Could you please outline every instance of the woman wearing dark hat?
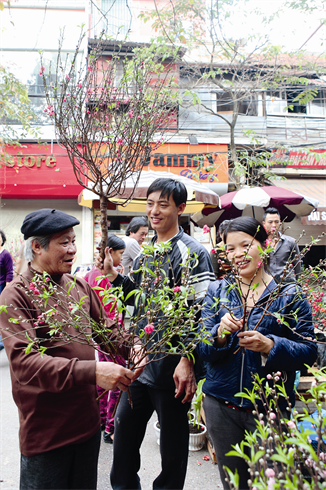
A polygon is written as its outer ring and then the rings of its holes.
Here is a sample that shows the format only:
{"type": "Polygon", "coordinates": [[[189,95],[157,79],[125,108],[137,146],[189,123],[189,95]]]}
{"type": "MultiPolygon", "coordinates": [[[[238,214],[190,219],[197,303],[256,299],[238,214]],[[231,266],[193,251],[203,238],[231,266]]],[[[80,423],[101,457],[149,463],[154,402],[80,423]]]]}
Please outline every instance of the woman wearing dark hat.
{"type": "MultiPolygon", "coordinates": [[[[4,290],[1,296],[0,303],[9,305],[1,314],[1,331],[10,366],[14,399],[19,411],[20,425],[19,433],[21,456],[20,489],[95,489],[97,480],[97,465],[100,442],[100,420],[96,384],[107,390],[118,388],[125,391],[137,375],[120,365],[104,362],[96,362],[94,348],[87,343],[80,341],[80,333],[68,321],[65,325],[71,336],[76,336],[76,341],[61,341],[59,337],[52,341],[46,324],[38,322],[43,308],[41,295],[33,297],[33,278],[46,272],[50,275],[48,284],[52,284],[58,292],[64,293],[48,299],[46,306],[55,310],[59,321],[66,316],[70,301],[81,302],[83,297],[82,306],[87,315],[97,322],[109,321],[97,296],[90,286],[83,279],[71,277],[70,272],[76,252],[74,227],[80,223],[77,219],[58,210],[44,209],[26,215],[21,230],[27,243],[26,248],[29,269],[13,280],[4,290]],[[41,356],[34,344],[28,355],[25,352],[31,339],[37,338],[40,345],[47,349],[41,356]],[[75,286],[70,288],[75,278],[75,286]]],[[[83,316],[80,324],[86,333],[88,328],[82,326],[83,316]]]]}

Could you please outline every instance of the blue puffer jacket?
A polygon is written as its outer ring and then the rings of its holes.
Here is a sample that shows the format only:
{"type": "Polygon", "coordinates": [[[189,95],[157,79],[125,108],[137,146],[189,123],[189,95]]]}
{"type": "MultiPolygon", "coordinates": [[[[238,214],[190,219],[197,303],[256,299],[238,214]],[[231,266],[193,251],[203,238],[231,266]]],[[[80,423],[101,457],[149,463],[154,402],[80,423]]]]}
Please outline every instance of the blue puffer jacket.
{"type": "MultiPolygon", "coordinates": [[[[240,318],[244,315],[239,294],[235,287],[230,289],[232,282],[232,277],[228,276],[222,280],[211,283],[207,292],[202,316],[207,331],[211,335],[212,345],[200,343],[197,347],[198,354],[207,362],[207,374],[203,389],[205,393],[238,406],[252,408],[251,402],[247,398],[234,397],[235,394],[246,389],[252,390],[253,381],[252,373],[258,373],[262,378],[270,373],[280,371],[291,403],[295,400],[293,388],[295,376],[295,371],[303,368],[305,364],[312,365],[317,358],[317,347],[315,343],[307,338],[314,338],[310,305],[303,295],[299,287],[293,284],[280,286],[273,279],[264,292],[255,306],[250,313],[247,321],[248,329],[253,330],[262,316],[264,309],[266,314],[256,330],[274,341],[274,345],[267,358],[265,366],[262,365],[262,357],[260,353],[241,349],[235,354],[234,353],[238,348],[238,338],[236,333],[228,336],[226,344],[219,349],[214,342],[221,319],[228,311],[224,305],[231,309],[235,317],[240,318]],[[277,318],[272,313],[280,313],[289,326],[277,322],[277,318]],[[214,298],[219,300],[218,307],[214,298]]],[[[279,401],[280,408],[284,408],[288,405],[282,396],[279,401]]]]}

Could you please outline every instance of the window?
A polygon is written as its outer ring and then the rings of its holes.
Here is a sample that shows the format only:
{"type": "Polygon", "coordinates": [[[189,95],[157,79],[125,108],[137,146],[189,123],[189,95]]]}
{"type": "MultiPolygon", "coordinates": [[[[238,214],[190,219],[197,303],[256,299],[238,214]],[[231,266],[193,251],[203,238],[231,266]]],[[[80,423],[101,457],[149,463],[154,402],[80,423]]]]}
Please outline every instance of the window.
{"type": "Polygon", "coordinates": [[[217,111],[218,113],[231,114],[233,113],[233,102],[228,94],[220,92],[222,93],[216,93],[217,99],[217,111]]]}
{"type": "Polygon", "coordinates": [[[319,116],[324,116],[326,115],[325,106],[325,91],[323,90],[319,90],[316,96],[312,101],[308,103],[307,108],[307,114],[309,115],[318,117],[319,116]]]}
{"type": "Polygon", "coordinates": [[[265,95],[266,107],[266,115],[270,115],[277,114],[281,115],[292,114],[305,114],[317,117],[321,117],[326,115],[325,98],[325,90],[321,89],[318,92],[315,98],[307,104],[300,104],[299,100],[294,100],[307,88],[303,87],[290,87],[285,90],[273,91],[266,91],[265,95]]]}
{"type": "MultiPolygon", "coordinates": [[[[247,95],[239,93],[238,95],[239,107],[239,114],[245,115],[256,116],[257,114],[257,101],[254,95],[250,101],[249,97],[247,95]]],[[[217,107],[216,112],[222,114],[233,114],[233,100],[230,95],[225,92],[221,92],[216,94],[217,102],[217,107]]]]}
{"type": "Polygon", "coordinates": [[[124,37],[127,33],[131,26],[131,12],[128,7],[127,0],[101,0],[102,24],[102,28],[107,35],[117,36],[118,33],[124,37]]]}
{"type": "Polygon", "coordinates": [[[294,87],[292,88],[288,88],[286,92],[287,101],[288,107],[288,113],[291,114],[306,114],[306,104],[302,104],[299,100],[294,100],[302,93],[303,89],[299,87],[294,87]]]}
{"type": "MultiPolygon", "coordinates": [[[[39,74],[41,63],[40,56],[37,51],[12,51],[8,49],[2,53],[2,63],[10,71],[26,86],[31,104],[31,109],[36,113],[36,120],[32,121],[38,124],[52,122],[44,112],[46,104],[43,82],[43,78],[39,74]]],[[[58,51],[46,50],[43,51],[43,62],[45,69],[47,83],[55,82],[56,77],[55,73],[58,51]],[[50,64],[51,66],[51,80],[48,76],[50,64]]],[[[64,60],[68,54],[68,51],[63,51],[62,55],[64,60]]],[[[83,57],[80,53],[77,65],[78,66],[83,57]]],[[[70,51],[69,59],[72,59],[74,53],[70,51]]],[[[15,124],[19,122],[11,122],[15,124]]]]}
{"type": "Polygon", "coordinates": [[[286,112],[287,103],[286,92],[284,91],[274,91],[268,90],[265,95],[266,107],[266,115],[276,114],[280,114],[284,115],[287,111],[286,112]]]}

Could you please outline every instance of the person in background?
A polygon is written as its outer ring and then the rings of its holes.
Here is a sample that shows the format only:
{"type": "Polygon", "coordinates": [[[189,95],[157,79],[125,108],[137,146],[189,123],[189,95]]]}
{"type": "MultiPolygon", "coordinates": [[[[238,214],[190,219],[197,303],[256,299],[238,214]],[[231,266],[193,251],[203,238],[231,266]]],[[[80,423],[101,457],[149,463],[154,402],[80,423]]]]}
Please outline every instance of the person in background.
{"type": "Polygon", "coordinates": [[[1,242],[0,249],[0,294],[7,284],[11,282],[13,278],[13,260],[9,251],[4,248],[4,244],[6,243],[6,237],[4,232],[0,229],[0,238],[1,242]]]}
{"type": "Polygon", "coordinates": [[[21,274],[27,270],[28,265],[26,260],[25,259],[24,253],[25,243],[22,243],[21,247],[20,248],[16,262],[15,271],[14,271],[16,276],[17,275],[21,274]]]}
{"type": "Polygon", "coordinates": [[[215,275],[216,279],[220,279],[224,277],[229,271],[230,273],[231,266],[228,261],[225,252],[224,233],[227,227],[231,220],[225,220],[219,225],[218,232],[216,238],[216,247],[211,251],[210,255],[215,275]]]}
{"type": "Polygon", "coordinates": [[[124,273],[128,275],[130,267],[132,267],[134,259],[140,254],[141,250],[141,246],[145,239],[148,233],[148,220],[144,217],[134,217],[130,222],[126,230],[126,236],[124,239],[125,245],[125,249],[122,260],[122,265],[124,269],[124,273]]]}
{"type": "MultiPolygon", "coordinates": [[[[104,442],[112,444],[114,431],[114,417],[113,415],[120,391],[119,389],[112,389],[109,393],[98,385],[98,393],[100,397],[99,404],[100,402],[101,428],[104,429],[103,438],[104,442]]],[[[113,234],[109,234],[107,238],[107,246],[105,250],[105,255],[110,254],[115,268],[121,264],[122,258],[125,248],[125,242],[120,238],[113,234]]],[[[94,266],[83,278],[89,283],[92,288],[95,286],[108,290],[112,287],[111,283],[107,277],[103,277],[103,273],[94,266]]],[[[99,351],[99,361],[115,362],[125,367],[127,362],[120,356],[115,356],[114,358],[99,351]]],[[[117,313],[115,301],[103,305],[108,318],[115,321],[117,313]]],[[[123,325],[123,319],[121,313],[117,318],[121,328],[123,325]]],[[[102,303],[103,298],[100,294],[100,290],[95,289],[95,291],[102,303]]]]}
{"type": "MultiPolygon", "coordinates": [[[[224,465],[234,473],[237,469],[240,478],[239,489],[247,489],[249,476],[247,463],[243,459],[233,456],[225,456],[234,446],[244,440],[246,430],[253,433],[256,429],[257,423],[254,407],[249,399],[236,396],[239,392],[251,391],[253,387],[253,376],[256,372],[261,378],[268,379],[267,375],[278,371],[282,373],[279,378],[293,407],[295,402],[294,384],[296,371],[303,367],[305,363],[312,366],[317,356],[317,348],[314,342],[314,331],[310,306],[307,300],[303,299],[300,288],[292,282],[278,283],[265,269],[262,264],[259,249],[264,249],[267,236],[265,230],[256,219],[248,217],[240,217],[231,221],[224,234],[228,260],[233,264],[232,273],[210,284],[205,300],[202,316],[211,343],[200,343],[197,347],[197,352],[206,362],[206,380],[203,386],[203,391],[206,395],[203,404],[205,412],[207,428],[213,442],[222,481],[225,489],[230,488],[224,479],[224,465]],[[280,323],[277,314],[286,315],[287,324],[280,323]],[[244,311],[250,313],[244,318],[244,311]]],[[[288,403],[284,396],[279,398],[279,406],[287,418],[288,403]]],[[[257,400],[260,412],[266,415],[266,409],[261,401],[257,400]]]]}
{"type": "Polygon", "coordinates": [[[279,211],[275,207],[270,207],[265,210],[262,223],[268,235],[268,244],[274,248],[274,252],[269,253],[268,266],[269,270],[272,275],[279,276],[282,274],[287,262],[290,261],[293,265],[294,272],[297,278],[301,271],[300,251],[298,245],[292,237],[280,233],[281,219],[279,211]]]}
{"type": "MultiPolygon", "coordinates": [[[[13,260],[10,253],[3,247],[6,241],[6,237],[4,232],[0,229],[0,238],[1,242],[0,249],[0,295],[6,285],[12,281],[13,277],[13,260]]],[[[0,334],[0,352],[4,347],[0,334]]]]}
{"type": "Polygon", "coordinates": [[[218,229],[218,233],[220,237],[221,244],[224,245],[225,245],[224,236],[225,231],[228,226],[232,220],[225,220],[221,223],[220,224],[218,229]]]}

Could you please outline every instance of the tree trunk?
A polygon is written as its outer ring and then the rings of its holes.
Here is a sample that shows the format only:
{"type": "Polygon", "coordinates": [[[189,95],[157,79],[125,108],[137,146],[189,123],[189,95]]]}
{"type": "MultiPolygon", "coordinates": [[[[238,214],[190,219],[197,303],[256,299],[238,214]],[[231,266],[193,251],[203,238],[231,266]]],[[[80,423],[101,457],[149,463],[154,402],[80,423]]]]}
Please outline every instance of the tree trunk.
{"type": "Polygon", "coordinates": [[[107,214],[108,200],[106,196],[100,196],[100,206],[101,218],[100,222],[101,228],[101,234],[100,251],[100,255],[103,260],[104,260],[106,244],[107,242],[108,231],[107,222],[107,214]]]}
{"type": "Polygon", "coordinates": [[[238,162],[238,160],[235,143],[235,126],[233,123],[230,127],[230,154],[233,165],[236,166],[238,162]]]}
{"type": "Polygon", "coordinates": [[[235,139],[235,129],[239,112],[239,102],[233,99],[233,110],[232,121],[230,125],[230,154],[231,160],[235,169],[235,181],[238,189],[243,183],[243,176],[241,173],[241,165],[238,159],[236,148],[235,139]]]}

